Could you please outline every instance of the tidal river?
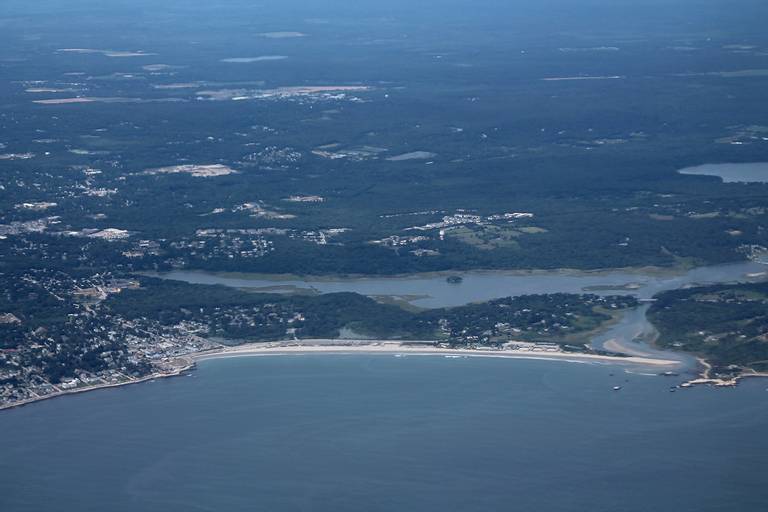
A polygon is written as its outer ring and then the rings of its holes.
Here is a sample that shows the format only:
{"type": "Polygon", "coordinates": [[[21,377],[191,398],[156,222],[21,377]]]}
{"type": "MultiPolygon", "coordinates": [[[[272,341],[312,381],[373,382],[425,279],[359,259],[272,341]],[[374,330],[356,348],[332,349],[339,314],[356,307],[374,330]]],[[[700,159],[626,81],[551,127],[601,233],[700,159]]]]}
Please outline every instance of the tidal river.
{"type": "MultiPolygon", "coordinates": [[[[430,308],[455,306],[509,296],[542,293],[567,293],[630,294],[642,299],[649,299],[660,292],[698,284],[711,284],[744,281],[765,280],[768,265],[752,261],[695,268],[683,273],[660,272],[650,273],[623,271],[580,272],[576,271],[543,271],[521,272],[489,271],[456,273],[463,278],[460,284],[450,284],[443,275],[396,277],[336,278],[266,278],[257,276],[218,274],[193,271],[173,271],[155,276],[194,283],[222,285],[266,291],[308,291],[318,293],[355,292],[363,295],[397,297],[419,307],[430,308]]],[[[621,321],[606,332],[595,337],[591,343],[597,348],[619,350],[629,353],[659,355],[669,358],[671,353],[658,351],[644,342],[653,338],[654,328],[646,319],[647,304],[625,314],[621,321]]],[[[691,366],[693,358],[677,353],[675,357],[691,366]]]]}
{"type": "MultiPolygon", "coordinates": [[[[619,365],[552,361],[381,354],[333,355],[306,354],[205,360],[187,376],[48,400],[0,413],[0,508],[3,512],[72,511],[202,511],[339,512],[540,510],[550,512],[590,511],[606,512],[762,510],[768,500],[765,455],[768,451],[768,383],[760,379],[746,380],[733,390],[699,387],[670,394],[670,379],[628,371],[619,365]]],[[[755,262],[696,269],[681,275],[622,273],[466,273],[461,284],[449,285],[442,276],[403,279],[293,280],[290,286],[315,288],[319,293],[347,290],[373,295],[403,295],[423,307],[447,306],[508,295],[553,292],[631,293],[645,299],[660,291],[692,284],[758,279],[766,267],[755,262]]],[[[618,341],[632,350],[653,350],[640,342],[650,335],[643,305],[593,342],[597,345],[618,341]]],[[[199,282],[261,287],[286,283],[177,272],[165,276],[199,282]]]]}

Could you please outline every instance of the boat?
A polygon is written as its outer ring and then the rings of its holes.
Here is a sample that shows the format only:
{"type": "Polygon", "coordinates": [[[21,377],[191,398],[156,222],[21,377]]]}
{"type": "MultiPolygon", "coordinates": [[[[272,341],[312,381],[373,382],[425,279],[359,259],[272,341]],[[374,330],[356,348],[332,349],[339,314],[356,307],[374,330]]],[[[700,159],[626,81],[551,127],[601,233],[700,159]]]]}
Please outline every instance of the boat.
{"type": "Polygon", "coordinates": [[[613,389],[615,391],[621,390],[623,388],[620,386],[614,386],[613,389]]]}

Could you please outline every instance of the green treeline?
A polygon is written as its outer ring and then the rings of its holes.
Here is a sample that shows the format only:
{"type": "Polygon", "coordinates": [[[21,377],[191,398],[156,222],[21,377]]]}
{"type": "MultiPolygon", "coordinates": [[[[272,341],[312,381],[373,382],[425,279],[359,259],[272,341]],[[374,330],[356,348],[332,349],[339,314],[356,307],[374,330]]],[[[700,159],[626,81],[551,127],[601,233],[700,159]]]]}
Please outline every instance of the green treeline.
{"type": "Polygon", "coordinates": [[[210,334],[235,339],[268,340],[285,338],[289,333],[301,338],[338,337],[342,329],[347,328],[360,335],[412,339],[444,339],[456,342],[493,342],[503,338],[556,340],[571,335],[593,330],[612,318],[605,310],[632,307],[637,304],[633,297],[600,297],[596,295],[555,294],[512,297],[458,307],[411,312],[394,305],[380,303],[368,297],[354,293],[333,293],[314,296],[252,293],[219,285],[200,285],[143,277],[141,289],[124,291],[112,297],[105,303],[113,313],[129,319],[148,318],[170,326],[183,321],[201,322],[209,327],[210,334]]]}
{"type": "Polygon", "coordinates": [[[649,312],[649,318],[660,331],[659,345],[680,349],[700,354],[712,362],[716,370],[726,370],[730,364],[764,371],[768,369],[768,283],[705,286],[666,292],[659,295],[649,312]]]}

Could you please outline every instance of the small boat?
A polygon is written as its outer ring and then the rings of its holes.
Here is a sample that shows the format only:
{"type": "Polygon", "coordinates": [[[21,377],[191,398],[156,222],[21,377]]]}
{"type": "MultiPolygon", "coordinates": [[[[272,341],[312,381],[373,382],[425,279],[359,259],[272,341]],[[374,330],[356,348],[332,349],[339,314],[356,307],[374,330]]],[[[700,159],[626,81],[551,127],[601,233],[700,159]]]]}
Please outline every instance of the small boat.
{"type": "Polygon", "coordinates": [[[621,390],[623,388],[620,386],[614,386],[613,389],[615,391],[621,390]]]}

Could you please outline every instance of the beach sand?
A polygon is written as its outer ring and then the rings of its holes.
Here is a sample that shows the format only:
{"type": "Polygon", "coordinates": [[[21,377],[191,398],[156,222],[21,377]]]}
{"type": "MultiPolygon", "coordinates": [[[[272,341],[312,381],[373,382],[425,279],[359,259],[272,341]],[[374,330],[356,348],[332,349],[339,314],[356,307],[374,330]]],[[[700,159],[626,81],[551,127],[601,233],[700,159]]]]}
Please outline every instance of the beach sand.
{"type": "Polygon", "coordinates": [[[654,367],[660,371],[668,371],[681,365],[680,361],[649,357],[627,356],[629,357],[559,352],[542,349],[491,350],[477,349],[452,349],[427,346],[415,342],[405,342],[382,340],[344,340],[319,339],[290,342],[253,343],[230,347],[226,347],[185,355],[174,360],[174,369],[164,373],[156,373],[132,380],[116,383],[107,383],[59,391],[46,395],[0,406],[0,410],[13,408],[43,400],[101,389],[119,387],[162,378],[178,376],[194,368],[197,362],[208,360],[229,358],[304,355],[310,354],[323,355],[347,355],[376,354],[398,356],[435,356],[542,360],[602,364],[613,364],[654,367]]]}
{"type": "Polygon", "coordinates": [[[312,354],[392,354],[432,356],[436,355],[449,356],[552,360],[576,362],[589,362],[611,364],[638,365],[660,367],[675,367],[680,365],[681,361],[634,356],[626,357],[591,354],[585,354],[523,349],[513,350],[452,349],[409,345],[388,341],[370,341],[340,345],[338,339],[334,345],[332,340],[304,340],[296,345],[280,345],[250,344],[213,350],[192,355],[191,358],[195,361],[223,358],[254,356],[312,354]]]}

